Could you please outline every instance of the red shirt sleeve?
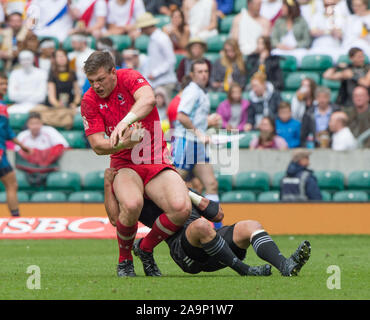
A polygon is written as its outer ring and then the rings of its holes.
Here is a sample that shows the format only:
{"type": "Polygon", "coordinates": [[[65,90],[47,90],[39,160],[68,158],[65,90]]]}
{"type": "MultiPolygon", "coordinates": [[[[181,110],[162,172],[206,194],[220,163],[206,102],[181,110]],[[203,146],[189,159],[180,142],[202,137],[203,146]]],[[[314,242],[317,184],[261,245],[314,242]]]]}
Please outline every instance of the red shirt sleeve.
{"type": "Polygon", "coordinates": [[[105,126],[104,121],[99,112],[99,110],[96,103],[89,97],[85,95],[83,99],[82,98],[81,107],[81,114],[83,121],[84,128],[86,136],[99,132],[105,132],[105,126]]]}
{"type": "Polygon", "coordinates": [[[143,75],[141,75],[138,71],[130,69],[120,69],[122,70],[119,74],[119,81],[122,81],[123,85],[125,86],[132,96],[133,96],[136,91],[142,87],[146,86],[150,86],[150,85],[143,75]]]}

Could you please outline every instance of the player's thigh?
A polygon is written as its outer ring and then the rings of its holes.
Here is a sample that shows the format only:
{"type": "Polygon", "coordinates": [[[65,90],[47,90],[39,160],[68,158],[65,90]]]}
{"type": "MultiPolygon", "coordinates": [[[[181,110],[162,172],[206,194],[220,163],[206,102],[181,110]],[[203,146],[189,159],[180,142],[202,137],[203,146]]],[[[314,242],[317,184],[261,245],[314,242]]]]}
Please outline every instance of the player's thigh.
{"type": "Polygon", "coordinates": [[[143,183],[140,177],[134,170],[127,168],[120,169],[115,177],[113,184],[114,193],[120,205],[124,210],[138,212],[140,213],[143,205],[143,198],[144,188],[143,183]]]}
{"type": "Polygon", "coordinates": [[[158,206],[168,213],[173,212],[178,212],[183,213],[189,215],[191,208],[191,203],[190,199],[188,195],[188,190],[185,183],[182,179],[178,173],[173,170],[168,169],[162,171],[147,183],[145,187],[145,192],[151,200],[155,202],[158,206]]]}
{"type": "Polygon", "coordinates": [[[263,229],[260,223],[256,221],[252,220],[245,220],[239,222],[235,224],[234,228],[233,237],[233,241],[238,247],[243,248],[248,248],[250,244],[250,240],[251,236],[255,231],[263,229]]]}
{"type": "Polygon", "coordinates": [[[205,187],[207,191],[211,189],[213,192],[217,192],[218,186],[216,178],[214,173],[213,166],[209,163],[205,163],[203,164],[196,164],[194,167],[193,172],[196,177],[198,177],[201,182],[205,187]]]}

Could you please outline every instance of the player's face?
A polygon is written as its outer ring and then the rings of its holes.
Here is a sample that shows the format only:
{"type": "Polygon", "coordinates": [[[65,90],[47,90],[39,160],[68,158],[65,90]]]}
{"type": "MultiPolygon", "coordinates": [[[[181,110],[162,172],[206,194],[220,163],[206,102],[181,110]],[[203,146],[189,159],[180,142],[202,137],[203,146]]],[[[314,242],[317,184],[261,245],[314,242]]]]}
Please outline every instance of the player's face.
{"type": "Polygon", "coordinates": [[[87,78],[92,88],[95,92],[100,98],[105,98],[109,96],[115,87],[117,82],[117,77],[115,68],[112,68],[111,72],[106,71],[104,67],[101,67],[96,73],[87,75],[87,78]]]}
{"type": "Polygon", "coordinates": [[[209,73],[208,66],[207,64],[198,64],[194,65],[194,71],[192,72],[191,73],[192,80],[196,83],[201,87],[205,88],[207,85],[209,77],[209,73]]]}

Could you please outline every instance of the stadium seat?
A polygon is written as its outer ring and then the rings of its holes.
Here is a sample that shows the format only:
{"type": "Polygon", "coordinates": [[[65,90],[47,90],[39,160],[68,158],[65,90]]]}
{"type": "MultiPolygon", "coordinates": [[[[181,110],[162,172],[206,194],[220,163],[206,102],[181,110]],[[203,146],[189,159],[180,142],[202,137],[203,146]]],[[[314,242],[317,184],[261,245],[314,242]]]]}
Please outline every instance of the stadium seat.
{"type": "MultiPolygon", "coordinates": [[[[69,36],[64,40],[63,45],[63,49],[69,52],[73,51],[72,45],[71,36],[69,36]]],[[[95,49],[96,47],[96,39],[94,37],[90,36],[87,39],[87,43],[90,48],[95,49]]]]}
{"type": "MultiPolygon", "coordinates": [[[[29,201],[29,197],[27,193],[23,191],[18,191],[20,192],[17,192],[18,201],[22,203],[24,202],[28,202],[29,201]]],[[[6,192],[0,192],[0,203],[6,203],[6,192]]]]}
{"type": "Polygon", "coordinates": [[[339,92],[339,90],[331,90],[331,95],[330,100],[332,103],[336,103],[335,102],[338,96],[339,92]]]}
{"type": "Polygon", "coordinates": [[[13,113],[9,114],[9,123],[12,129],[15,130],[23,130],[25,126],[28,119],[29,114],[27,113],[13,113]]]}
{"type": "Polygon", "coordinates": [[[325,201],[331,201],[332,199],[331,193],[327,191],[323,190],[324,191],[321,191],[322,200],[325,201]]]}
{"type": "Polygon", "coordinates": [[[219,52],[223,49],[223,45],[226,39],[227,39],[227,35],[223,34],[219,34],[219,35],[214,36],[207,39],[207,48],[208,48],[207,52],[219,52]]]}
{"type": "Polygon", "coordinates": [[[218,189],[219,193],[222,193],[227,192],[232,190],[233,184],[233,176],[231,175],[222,175],[218,172],[215,172],[215,175],[218,182],[218,189]]]}
{"type": "Polygon", "coordinates": [[[5,64],[3,60],[0,60],[0,71],[3,71],[4,70],[4,66],[5,64]]]}
{"type": "Polygon", "coordinates": [[[249,148],[250,142],[255,138],[259,136],[259,131],[249,131],[247,132],[243,132],[244,137],[240,139],[239,144],[239,148],[249,148]]]}
{"type": "Polygon", "coordinates": [[[233,12],[236,13],[240,13],[240,12],[243,8],[247,8],[247,1],[245,0],[235,0],[234,3],[233,12]]]}
{"type": "Polygon", "coordinates": [[[297,70],[297,60],[294,56],[288,55],[282,55],[280,61],[280,68],[285,72],[293,72],[297,70]]]}
{"type": "Polygon", "coordinates": [[[246,202],[254,202],[256,199],[255,195],[253,192],[249,191],[228,191],[230,192],[225,192],[225,193],[221,195],[221,202],[230,203],[237,202],[235,203],[246,202]]]}
{"type": "Polygon", "coordinates": [[[104,202],[104,197],[102,193],[97,191],[81,191],[79,192],[74,192],[69,195],[68,200],[70,202],[100,202],[98,203],[104,202]]]}
{"type": "Polygon", "coordinates": [[[236,175],[234,187],[235,190],[245,190],[264,191],[268,191],[269,189],[269,176],[266,172],[260,171],[250,171],[246,172],[240,172],[236,175]]]}
{"type": "Polygon", "coordinates": [[[61,135],[62,134],[69,144],[70,147],[73,148],[86,148],[86,143],[84,137],[84,131],[80,130],[79,131],[75,130],[72,130],[68,131],[60,131],[61,135]]]}
{"type": "Polygon", "coordinates": [[[300,86],[301,85],[301,81],[306,78],[310,78],[313,79],[318,85],[320,82],[320,76],[319,74],[315,72],[303,71],[298,71],[296,72],[292,72],[288,73],[285,79],[284,84],[285,88],[283,88],[287,91],[297,90],[300,86]]]}
{"type": "Polygon", "coordinates": [[[284,171],[279,171],[281,172],[276,172],[272,177],[272,182],[271,189],[274,190],[280,190],[280,184],[282,179],[286,174],[286,172],[284,171]]]}
{"type": "Polygon", "coordinates": [[[85,175],[83,185],[83,189],[86,190],[100,190],[100,191],[104,190],[104,171],[100,170],[102,171],[95,171],[89,172],[85,175]]]}
{"type": "Polygon", "coordinates": [[[17,169],[16,174],[16,178],[18,185],[18,189],[22,191],[30,191],[38,188],[31,186],[27,180],[26,175],[26,173],[22,171],[18,171],[17,169]]]}
{"type": "Polygon", "coordinates": [[[155,18],[159,20],[159,22],[156,26],[159,28],[161,28],[166,25],[170,23],[171,21],[171,20],[170,16],[165,15],[161,14],[157,14],[159,15],[155,15],[155,18]]]}
{"type": "Polygon", "coordinates": [[[113,42],[115,50],[119,51],[120,52],[123,50],[128,48],[131,47],[132,42],[130,37],[127,35],[110,35],[109,37],[113,42]]]}
{"type": "Polygon", "coordinates": [[[148,46],[149,42],[149,37],[146,35],[142,34],[135,40],[134,47],[141,52],[146,53],[147,51],[148,46]]]}
{"type": "Polygon", "coordinates": [[[324,86],[327,87],[332,90],[339,90],[340,86],[341,86],[341,82],[339,81],[331,80],[323,78],[321,83],[323,87],[324,86]]]}
{"type": "Polygon", "coordinates": [[[325,170],[321,171],[316,171],[314,174],[318,180],[318,184],[321,190],[334,191],[340,190],[338,191],[340,191],[344,189],[344,176],[342,172],[334,170],[325,170]]]}
{"type": "Polygon", "coordinates": [[[73,125],[72,129],[77,130],[84,130],[83,120],[79,111],[75,116],[74,118],[73,125]]]}
{"type": "Polygon", "coordinates": [[[330,55],[307,55],[302,58],[302,60],[300,68],[301,70],[322,72],[333,66],[333,61],[330,55]]]}
{"type": "Polygon", "coordinates": [[[211,113],[215,112],[218,106],[223,100],[227,99],[227,94],[224,92],[209,92],[208,94],[210,101],[210,111],[211,113]]]}
{"type": "Polygon", "coordinates": [[[47,178],[46,185],[47,190],[56,190],[60,191],[69,192],[80,191],[81,189],[81,179],[79,174],[75,172],[65,172],[59,171],[61,172],[53,172],[49,174],[47,178]]]}
{"type": "Polygon", "coordinates": [[[228,15],[221,19],[221,20],[219,24],[219,32],[222,34],[229,34],[230,31],[232,27],[233,20],[235,17],[235,15],[228,15]]]}
{"type": "Polygon", "coordinates": [[[263,192],[258,195],[258,202],[279,202],[280,200],[280,192],[278,191],[266,191],[268,192],[263,192]]]}
{"type": "Polygon", "coordinates": [[[33,202],[65,202],[67,199],[66,194],[60,191],[39,191],[41,192],[37,192],[32,195],[30,201],[33,202]]]}
{"type": "Polygon", "coordinates": [[[186,57],[185,56],[184,54],[176,54],[175,57],[176,55],[176,60],[175,69],[176,71],[182,59],[186,57]]]}
{"type": "Polygon", "coordinates": [[[283,101],[290,103],[291,103],[291,102],[293,98],[296,93],[295,91],[282,91],[281,93],[281,97],[283,101]]]}
{"type": "Polygon", "coordinates": [[[331,199],[335,202],[365,202],[369,201],[367,193],[365,191],[353,190],[346,190],[344,191],[339,191],[335,193],[334,192],[333,199],[331,199]]]}
{"type": "Polygon", "coordinates": [[[369,192],[370,192],[370,171],[364,171],[355,171],[351,172],[348,176],[347,185],[348,189],[357,190],[365,190],[369,192]]]}
{"type": "Polygon", "coordinates": [[[207,52],[204,54],[204,58],[209,60],[212,64],[216,62],[220,57],[220,54],[219,53],[211,52],[207,52]]]}

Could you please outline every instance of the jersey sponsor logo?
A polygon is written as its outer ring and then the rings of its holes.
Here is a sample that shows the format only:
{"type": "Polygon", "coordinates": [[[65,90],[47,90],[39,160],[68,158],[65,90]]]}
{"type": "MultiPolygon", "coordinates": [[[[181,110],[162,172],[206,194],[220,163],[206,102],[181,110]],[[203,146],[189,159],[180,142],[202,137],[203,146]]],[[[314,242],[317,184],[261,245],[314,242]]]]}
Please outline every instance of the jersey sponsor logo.
{"type": "Polygon", "coordinates": [[[138,83],[144,83],[145,80],[142,78],[140,78],[136,80],[138,83]]]}
{"type": "Polygon", "coordinates": [[[89,124],[86,118],[86,116],[82,116],[84,129],[87,130],[89,129],[89,124]]]}
{"type": "Polygon", "coordinates": [[[104,108],[108,109],[109,108],[107,104],[106,103],[104,104],[100,104],[99,106],[101,110],[104,108]]]}
{"type": "Polygon", "coordinates": [[[121,93],[118,93],[117,97],[119,101],[120,105],[121,105],[125,104],[125,100],[121,93]]]}

